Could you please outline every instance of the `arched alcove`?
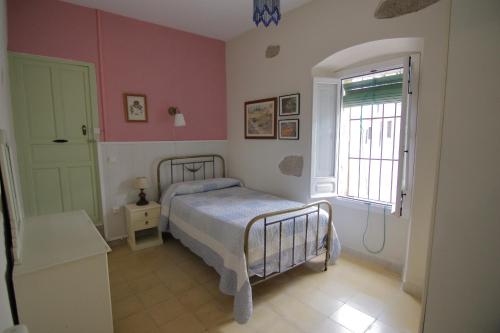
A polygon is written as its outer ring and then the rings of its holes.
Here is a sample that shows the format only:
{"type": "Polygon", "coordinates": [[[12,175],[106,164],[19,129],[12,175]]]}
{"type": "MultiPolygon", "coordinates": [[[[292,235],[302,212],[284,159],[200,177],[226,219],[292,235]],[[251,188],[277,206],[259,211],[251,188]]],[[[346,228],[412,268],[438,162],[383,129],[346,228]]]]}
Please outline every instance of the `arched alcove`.
{"type": "MultiPolygon", "coordinates": [[[[384,39],[357,44],[341,50],[327,57],[312,67],[311,71],[313,77],[333,77],[338,78],[345,74],[346,70],[363,68],[375,64],[388,63],[404,55],[413,54],[417,53],[423,55],[424,53],[424,39],[417,37],[409,37],[407,38],[398,38],[384,39]]],[[[422,258],[426,257],[420,253],[426,253],[427,249],[427,244],[421,240],[426,238],[428,235],[420,231],[421,226],[416,226],[412,223],[415,213],[414,208],[417,204],[413,200],[407,232],[409,233],[406,245],[406,252],[403,272],[403,289],[408,292],[420,298],[422,287],[413,281],[419,280],[415,276],[424,274],[423,269],[419,266],[420,262],[426,262],[422,258]]],[[[402,229],[397,219],[388,219],[387,231],[388,237],[393,237],[390,241],[395,242],[394,238],[402,229]]],[[[348,234],[352,228],[351,220],[349,226],[338,225],[340,231],[344,227],[344,234],[348,234]]],[[[348,212],[344,209],[346,218],[356,213],[353,210],[348,212]]],[[[397,248],[401,249],[405,247],[402,240],[397,248]]],[[[419,197],[414,200],[421,200],[419,197]]],[[[416,99],[420,99],[419,94],[416,99]]],[[[354,230],[351,234],[355,235],[354,230]]]]}
{"type": "Polygon", "coordinates": [[[419,52],[423,52],[423,38],[411,37],[407,38],[397,38],[372,41],[352,46],[337,52],[324,59],[312,68],[312,76],[327,76],[340,70],[346,69],[355,66],[360,66],[368,62],[372,63],[384,60],[398,55],[419,52]]]}

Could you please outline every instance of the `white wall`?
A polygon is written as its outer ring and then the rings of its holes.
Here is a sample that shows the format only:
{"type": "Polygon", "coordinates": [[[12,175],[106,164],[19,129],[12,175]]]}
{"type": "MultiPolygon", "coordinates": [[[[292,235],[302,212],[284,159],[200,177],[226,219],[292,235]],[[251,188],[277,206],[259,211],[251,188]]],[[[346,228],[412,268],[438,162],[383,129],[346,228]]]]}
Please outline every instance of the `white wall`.
{"type": "MultiPolygon", "coordinates": [[[[407,243],[409,222],[390,215],[390,208],[386,213],[386,242],[385,247],[381,254],[377,255],[371,254],[365,250],[362,244],[362,239],[368,213],[367,205],[363,204],[352,205],[339,203],[339,201],[334,201],[334,224],[345,251],[349,251],[353,254],[375,261],[391,270],[402,272],[404,264],[407,243]]],[[[383,240],[383,223],[384,218],[383,213],[379,207],[371,206],[369,216],[369,226],[366,238],[366,244],[372,251],[378,250],[383,240]]]]}
{"type": "MultiPolygon", "coordinates": [[[[13,142],[12,124],[10,104],[10,98],[8,84],[7,46],[6,4],[6,0],[0,0],[0,85],[0,128],[7,130],[7,132],[11,142],[13,142]]],[[[4,216],[3,217],[0,211],[0,332],[13,324],[12,319],[10,306],[7,291],[7,287],[5,282],[6,258],[4,240],[4,216]]]]}
{"type": "Polygon", "coordinates": [[[161,157],[209,153],[219,154],[226,158],[227,152],[227,143],[224,139],[220,141],[214,140],[212,141],[181,141],[143,142],[102,142],[98,144],[99,154],[99,163],[103,209],[104,224],[106,239],[111,240],[126,237],[127,233],[123,206],[128,203],[138,201],[138,191],[133,188],[133,181],[135,177],[146,176],[150,179],[151,187],[145,191],[149,200],[157,200],[156,179],[156,163],[161,157]],[[114,207],[118,208],[117,212],[112,211],[114,207]]]}
{"type": "Polygon", "coordinates": [[[500,50],[500,2],[496,0],[471,1],[467,0],[453,0],[452,5],[448,67],[444,122],[434,232],[431,255],[425,316],[424,332],[482,332],[500,332],[500,204],[500,100],[499,87],[500,69],[498,65],[500,50]]]}
{"type": "MultiPolygon", "coordinates": [[[[429,230],[434,201],[444,90],[449,14],[449,1],[444,0],[417,13],[388,20],[377,20],[372,16],[379,0],[356,1],[348,0],[317,0],[284,15],[278,27],[255,29],[227,43],[226,48],[227,75],[229,158],[232,176],[242,178],[249,186],[293,199],[309,202],[312,87],[311,68],[334,53],[355,45],[375,40],[404,37],[422,37],[424,42],[424,51],[421,58],[420,94],[418,122],[414,199],[411,225],[389,222],[387,249],[376,257],[397,265],[403,265],[409,228],[411,230],[405,281],[420,290],[423,286],[429,230]],[[245,101],[296,92],[301,92],[301,141],[244,140],[243,105],[245,101]],[[305,157],[304,175],[299,178],[281,175],[277,165],[283,157],[291,154],[299,154],[305,157]],[[281,44],[281,53],[277,58],[267,59],[263,55],[268,44],[281,44]]],[[[335,204],[336,215],[334,222],[344,245],[368,255],[361,245],[361,233],[366,217],[362,212],[346,212],[344,207],[335,204]]],[[[381,239],[372,233],[369,239],[377,244],[381,239]]],[[[381,214],[376,219],[380,228],[381,214]]]]}

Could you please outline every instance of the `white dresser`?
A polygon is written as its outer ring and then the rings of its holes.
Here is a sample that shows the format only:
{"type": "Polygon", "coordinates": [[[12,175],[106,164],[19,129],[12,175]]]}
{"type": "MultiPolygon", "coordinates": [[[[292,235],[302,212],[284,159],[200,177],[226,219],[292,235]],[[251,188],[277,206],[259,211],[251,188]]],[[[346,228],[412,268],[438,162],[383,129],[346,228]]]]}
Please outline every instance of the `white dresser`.
{"type": "Polygon", "coordinates": [[[107,258],[110,249],[92,222],[84,211],[77,211],[40,216],[27,219],[24,226],[24,232],[21,264],[15,265],[13,275],[15,293],[20,322],[26,325],[31,333],[113,333],[113,327],[107,258]]]}

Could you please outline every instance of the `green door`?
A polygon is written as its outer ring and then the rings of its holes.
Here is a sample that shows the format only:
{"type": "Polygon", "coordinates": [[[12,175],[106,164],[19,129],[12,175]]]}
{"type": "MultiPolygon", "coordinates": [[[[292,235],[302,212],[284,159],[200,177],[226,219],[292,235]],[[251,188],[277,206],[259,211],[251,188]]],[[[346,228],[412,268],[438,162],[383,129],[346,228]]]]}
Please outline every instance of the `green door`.
{"type": "Polygon", "coordinates": [[[29,216],[84,209],[96,224],[100,224],[100,203],[96,162],[96,147],[93,128],[97,126],[95,73],[92,65],[29,55],[10,54],[11,82],[15,131],[22,178],[23,195],[26,213],[29,216]]]}

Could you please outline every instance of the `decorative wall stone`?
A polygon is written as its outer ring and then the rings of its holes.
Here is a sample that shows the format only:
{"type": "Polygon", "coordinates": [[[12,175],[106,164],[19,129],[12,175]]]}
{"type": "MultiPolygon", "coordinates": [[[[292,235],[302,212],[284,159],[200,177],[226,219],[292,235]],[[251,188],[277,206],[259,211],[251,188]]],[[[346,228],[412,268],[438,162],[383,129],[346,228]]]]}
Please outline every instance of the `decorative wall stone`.
{"type": "Polygon", "coordinates": [[[267,57],[265,58],[273,58],[277,56],[279,54],[280,50],[280,45],[269,45],[266,50],[265,56],[267,57]]]}
{"type": "Polygon", "coordinates": [[[382,0],[376,9],[375,14],[375,18],[382,19],[391,18],[411,13],[418,11],[439,1],[440,0],[382,0]]]}
{"type": "Polygon", "coordinates": [[[279,168],[282,174],[287,175],[293,176],[300,177],[302,176],[303,166],[303,157],[301,156],[296,156],[292,155],[290,156],[286,156],[279,164],[279,168]]]}

